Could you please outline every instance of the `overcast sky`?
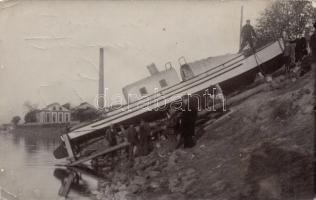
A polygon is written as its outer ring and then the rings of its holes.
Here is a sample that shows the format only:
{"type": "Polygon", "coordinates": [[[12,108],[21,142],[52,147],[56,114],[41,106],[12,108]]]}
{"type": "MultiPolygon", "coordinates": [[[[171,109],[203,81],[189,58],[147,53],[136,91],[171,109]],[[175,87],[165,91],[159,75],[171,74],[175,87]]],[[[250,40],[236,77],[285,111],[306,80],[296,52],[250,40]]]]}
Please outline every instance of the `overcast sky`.
{"type": "Polygon", "coordinates": [[[7,2],[0,2],[0,118],[0,123],[7,122],[15,115],[23,116],[26,111],[22,104],[26,101],[37,104],[41,108],[53,102],[78,104],[83,101],[93,103],[97,93],[98,64],[100,47],[105,47],[105,87],[109,88],[109,95],[120,94],[123,86],[149,75],[145,66],[154,62],[159,69],[164,69],[164,63],[171,61],[174,67],[179,70],[177,59],[182,56],[189,62],[208,57],[229,53],[235,53],[238,49],[239,37],[240,7],[244,4],[244,19],[251,19],[254,25],[256,19],[270,1],[134,1],[42,1],[12,0],[7,2]]]}

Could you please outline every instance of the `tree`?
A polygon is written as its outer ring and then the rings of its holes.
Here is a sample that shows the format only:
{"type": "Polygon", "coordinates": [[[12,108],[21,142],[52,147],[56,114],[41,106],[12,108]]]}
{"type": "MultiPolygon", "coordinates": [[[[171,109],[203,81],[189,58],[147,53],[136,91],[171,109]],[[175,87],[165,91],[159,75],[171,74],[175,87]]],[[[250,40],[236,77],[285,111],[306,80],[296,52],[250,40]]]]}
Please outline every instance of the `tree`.
{"type": "Polygon", "coordinates": [[[316,9],[312,5],[312,1],[302,0],[289,1],[287,0],[278,0],[273,2],[268,8],[266,8],[257,21],[256,32],[259,38],[258,45],[263,45],[275,40],[281,37],[284,30],[287,33],[290,39],[293,40],[302,35],[306,27],[311,25],[316,16],[316,9]]]}
{"type": "Polygon", "coordinates": [[[35,122],[37,121],[36,117],[36,113],[39,111],[35,109],[33,110],[31,110],[26,113],[24,117],[24,118],[25,123],[30,123],[35,122]]]}
{"type": "Polygon", "coordinates": [[[96,109],[92,108],[76,108],[74,109],[73,109],[71,114],[72,120],[77,121],[83,122],[88,121],[94,120],[98,118],[99,116],[99,115],[96,109]]]}
{"type": "Polygon", "coordinates": [[[21,119],[19,116],[14,116],[11,121],[11,123],[12,123],[16,126],[19,122],[21,119]]]}
{"type": "Polygon", "coordinates": [[[70,103],[66,103],[63,105],[61,105],[69,110],[71,109],[71,104],[70,103]]]}
{"type": "Polygon", "coordinates": [[[27,112],[24,117],[25,124],[26,123],[30,123],[35,122],[37,121],[36,116],[37,111],[38,113],[38,108],[37,110],[38,105],[37,104],[33,104],[29,101],[25,101],[23,105],[27,110],[27,112]]]}

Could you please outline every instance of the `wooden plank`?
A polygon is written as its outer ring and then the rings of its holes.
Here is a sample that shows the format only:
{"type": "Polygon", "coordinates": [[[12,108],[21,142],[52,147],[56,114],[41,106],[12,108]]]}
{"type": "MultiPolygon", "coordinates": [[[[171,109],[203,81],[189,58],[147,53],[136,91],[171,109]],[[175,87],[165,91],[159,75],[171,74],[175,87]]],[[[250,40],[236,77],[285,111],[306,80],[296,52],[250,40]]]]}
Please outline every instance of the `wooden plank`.
{"type": "Polygon", "coordinates": [[[260,85],[259,85],[254,88],[247,90],[228,99],[227,101],[227,105],[230,106],[235,105],[249,97],[258,93],[267,87],[268,87],[268,84],[264,83],[260,85]]]}
{"type": "Polygon", "coordinates": [[[68,134],[66,134],[62,136],[64,140],[68,155],[68,159],[70,159],[70,161],[76,160],[75,159],[74,153],[69,139],[69,138],[68,134]]]}
{"type": "Polygon", "coordinates": [[[211,128],[212,125],[221,121],[225,119],[229,116],[235,111],[231,110],[230,111],[226,113],[217,119],[212,119],[208,121],[210,122],[205,123],[203,126],[204,131],[209,130],[207,129],[211,128]]]}
{"type": "Polygon", "coordinates": [[[75,174],[73,173],[71,173],[66,179],[65,181],[60,188],[58,193],[61,197],[62,196],[66,197],[68,194],[72,183],[75,177],[75,174]]]}
{"type": "Polygon", "coordinates": [[[125,142],[120,144],[106,149],[96,153],[87,157],[82,158],[76,161],[69,164],[69,166],[75,166],[82,163],[86,162],[96,157],[107,154],[112,152],[126,147],[130,145],[128,142],[125,142]]]}

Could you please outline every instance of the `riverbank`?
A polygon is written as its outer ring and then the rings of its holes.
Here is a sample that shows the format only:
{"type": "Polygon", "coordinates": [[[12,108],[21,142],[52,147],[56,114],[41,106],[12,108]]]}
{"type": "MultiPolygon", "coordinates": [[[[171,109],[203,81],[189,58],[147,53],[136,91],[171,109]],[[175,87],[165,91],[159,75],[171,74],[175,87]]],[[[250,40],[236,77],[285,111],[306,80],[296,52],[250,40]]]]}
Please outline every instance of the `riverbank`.
{"type": "Polygon", "coordinates": [[[161,148],[157,148],[148,156],[135,158],[134,163],[122,162],[115,167],[115,171],[110,171],[106,167],[101,170],[109,181],[100,182],[100,190],[94,194],[97,199],[200,199],[235,200],[306,199],[312,199],[313,189],[313,161],[312,157],[314,144],[314,103],[313,94],[314,81],[312,73],[309,72],[295,81],[281,75],[268,84],[264,83],[255,86],[260,87],[265,84],[262,90],[230,108],[231,112],[220,120],[210,124],[206,120],[204,127],[203,135],[198,141],[196,146],[191,149],[180,149],[168,154],[162,142],[161,148]]]}

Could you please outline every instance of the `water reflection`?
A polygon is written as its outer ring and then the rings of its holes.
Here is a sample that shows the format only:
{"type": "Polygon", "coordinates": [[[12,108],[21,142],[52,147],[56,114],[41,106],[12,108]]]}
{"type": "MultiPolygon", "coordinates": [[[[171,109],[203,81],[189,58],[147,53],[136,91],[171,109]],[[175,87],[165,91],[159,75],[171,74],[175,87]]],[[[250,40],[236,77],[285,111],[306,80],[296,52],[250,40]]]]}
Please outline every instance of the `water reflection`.
{"type": "Polygon", "coordinates": [[[71,184],[71,188],[67,196],[67,199],[90,199],[91,191],[93,190],[97,190],[97,179],[93,177],[75,169],[60,168],[56,168],[55,164],[61,160],[54,160],[53,153],[54,149],[59,145],[59,135],[49,135],[47,134],[43,137],[38,135],[26,134],[0,133],[0,187],[19,197],[19,199],[46,200],[66,199],[58,195],[60,188],[65,186],[65,182],[70,175],[75,177],[75,181],[71,184]]]}

